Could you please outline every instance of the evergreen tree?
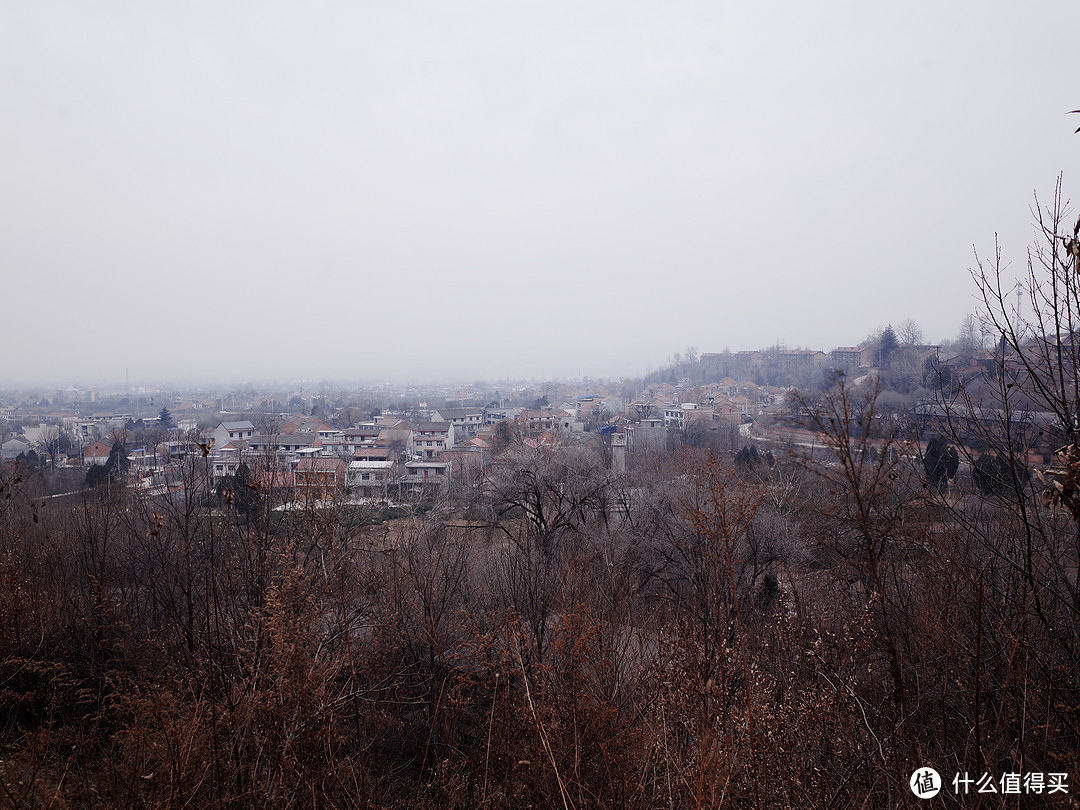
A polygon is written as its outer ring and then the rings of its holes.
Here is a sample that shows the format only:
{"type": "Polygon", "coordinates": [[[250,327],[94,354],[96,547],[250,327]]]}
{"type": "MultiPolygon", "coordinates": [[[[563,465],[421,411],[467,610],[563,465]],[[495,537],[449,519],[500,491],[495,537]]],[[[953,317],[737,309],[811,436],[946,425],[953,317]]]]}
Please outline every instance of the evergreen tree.
{"type": "Polygon", "coordinates": [[[123,443],[115,440],[105,465],[106,472],[111,475],[114,480],[121,480],[127,475],[130,465],[130,463],[123,443]]]}
{"type": "Polygon", "coordinates": [[[169,429],[174,426],[173,419],[171,414],[167,407],[163,407],[159,414],[159,425],[164,429],[169,429]]]}
{"type": "Polygon", "coordinates": [[[899,341],[895,332],[891,324],[888,324],[881,335],[878,351],[878,365],[886,365],[892,355],[899,346],[899,341]]]}
{"type": "Polygon", "coordinates": [[[104,465],[95,464],[88,469],[82,486],[90,488],[96,488],[109,483],[114,486],[122,485],[130,465],[124,445],[119,441],[114,441],[109,457],[104,465]]]}
{"type": "Polygon", "coordinates": [[[87,471],[84,481],[83,486],[89,488],[96,488],[106,482],[109,476],[109,472],[104,465],[94,464],[87,471]]]}
{"type": "Polygon", "coordinates": [[[257,514],[260,507],[261,501],[257,482],[253,473],[245,463],[240,463],[234,475],[223,477],[219,482],[217,489],[218,496],[230,504],[234,504],[239,514],[248,522],[257,514]]]}
{"type": "Polygon", "coordinates": [[[1028,471],[1019,461],[1015,460],[1011,464],[1007,459],[996,453],[992,454],[987,453],[979,457],[972,466],[973,477],[980,490],[987,495],[1006,493],[1013,485],[1013,474],[1020,484],[1025,484],[1029,477],[1028,471]]]}
{"type": "Polygon", "coordinates": [[[956,447],[946,442],[943,438],[935,437],[928,442],[923,458],[923,463],[927,476],[939,489],[943,487],[945,483],[955,477],[959,467],[959,456],[956,447]]]}
{"type": "Polygon", "coordinates": [[[755,445],[751,445],[745,446],[735,455],[735,463],[743,466],[753,466],[757,464],[761,461],[761,457],[755,445]]]}

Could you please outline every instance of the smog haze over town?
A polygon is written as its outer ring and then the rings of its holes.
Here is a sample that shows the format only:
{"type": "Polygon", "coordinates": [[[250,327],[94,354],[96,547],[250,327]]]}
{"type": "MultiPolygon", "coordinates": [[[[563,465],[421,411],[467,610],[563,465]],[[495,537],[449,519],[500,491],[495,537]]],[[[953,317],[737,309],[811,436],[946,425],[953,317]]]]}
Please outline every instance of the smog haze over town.
{"type": "Polygon", "coordinates": [[[1005,261],[1022,272],[1033,190],[1049,196],[1057,174],[1072,170],[1078,149],[1066,111],[1076,106],[1074,48],[1067,34],[1080,20],[1073,2],[913,4],[901,8],[851,2],[801,3],[187,3],[180,5],[45,2],[10,5],[0,28],[0,63],[7,79],[0,114],[4,191],[0,219],[5,283],[0,384],[91,385],[173,381],[566,378],[642,375],[690,346],[707,353],[778,346],[826,351],[856,344],[885,325],[914,318],[932,343],[951,340],[977,305],[968,270],[999,234],[1005,261]]]}

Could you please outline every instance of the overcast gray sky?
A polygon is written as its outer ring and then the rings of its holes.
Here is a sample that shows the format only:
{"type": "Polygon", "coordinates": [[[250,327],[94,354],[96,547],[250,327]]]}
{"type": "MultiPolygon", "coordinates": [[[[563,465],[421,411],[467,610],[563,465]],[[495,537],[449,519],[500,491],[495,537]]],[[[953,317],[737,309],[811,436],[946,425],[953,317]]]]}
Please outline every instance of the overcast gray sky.
{"type": "Polygon", "coordinates": [[[1075,190],[1080,121],[1064,112],[1080,106],[1075,32],[1080,29],[1080,2],[1056,2],[491,2],[41,2],[7,2],[0,13],[0,221],[2,380],[131,379],[294,377],[609,375],[640,372],[691,345],[703,351],[787,345],[826,349],[857,342],[876,326],[915,317],[933,340],[953,335],[973,305],[972,244],[990,253],[996,231],[1018,270],[1032,233],[1028,209],[1033,189],[1049,196],[1057,173],[1075,190]]]}

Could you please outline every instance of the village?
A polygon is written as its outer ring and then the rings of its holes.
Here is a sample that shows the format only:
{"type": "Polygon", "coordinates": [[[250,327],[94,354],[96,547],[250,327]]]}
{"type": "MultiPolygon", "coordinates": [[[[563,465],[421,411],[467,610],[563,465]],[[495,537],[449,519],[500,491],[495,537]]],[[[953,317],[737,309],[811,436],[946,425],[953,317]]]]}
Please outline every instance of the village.
{"type": "Polygon", "coordinates": [[[692,349],[664,369],[638,380],[531,381],[453,385],[372,385],[345,390],[324,385],[284,392],[250,384],[222,393],[199,387],[180,392],[129,383],[112,391],[71,387],[44,395],[10,396],[1,407],[4,463],[22,462],[50,473],[53,494],[89,485],[124,483],[147,495],[163,495],[192,486],[219,492],[245,486],[277,494],[281,502],[333,499],[362,503],[406,503],[433,500],[458,490],[475,488],[483,474],[514,448],[546,453],[583,445],[600,451],[615,473],[625,473],[628,459],[688,445],[734,453],[757,442],[776,443],[801,429],[798,401],[841,372],[856,378],[880,378],[893,400],[893,419],[934,416],[936,375],[976,375],[994,363],[990,352],[901,342],[883,354],[880,340],[829,352],[781,349],[697,354],[692,349]]]}

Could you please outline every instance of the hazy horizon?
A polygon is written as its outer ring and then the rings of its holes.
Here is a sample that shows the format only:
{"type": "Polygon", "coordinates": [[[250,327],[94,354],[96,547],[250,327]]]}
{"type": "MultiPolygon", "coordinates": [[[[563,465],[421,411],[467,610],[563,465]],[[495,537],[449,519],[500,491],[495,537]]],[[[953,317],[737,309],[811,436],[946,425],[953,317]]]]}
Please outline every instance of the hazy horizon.
{"type": "Polygon", "coordinates": [[[178,6],[44,2],[9,7],[0,37],[8,93],[0,111],[5,194],[0,222],[5,272],[0,381],[131,379],[475,379],[639,376],[690,345],[703,352],[786,344],[823,350],[856,343],[875,328],[914,318],[932,343],[953,336],[974,307],[973,246],[990,255],[998,233],[1005,261],[1023,271],[1033,191],[1048,199],[1061,172],[1067,197],[1078,149],[1072,42],[1080,8],[1063,2],[909,5],[900,10],[857,4],[514,4],[190,3],[178,6]]]}

